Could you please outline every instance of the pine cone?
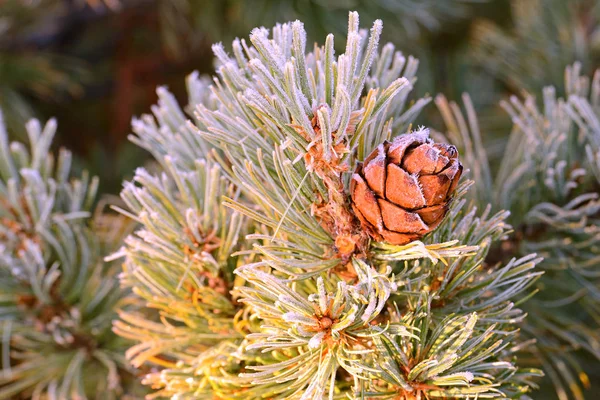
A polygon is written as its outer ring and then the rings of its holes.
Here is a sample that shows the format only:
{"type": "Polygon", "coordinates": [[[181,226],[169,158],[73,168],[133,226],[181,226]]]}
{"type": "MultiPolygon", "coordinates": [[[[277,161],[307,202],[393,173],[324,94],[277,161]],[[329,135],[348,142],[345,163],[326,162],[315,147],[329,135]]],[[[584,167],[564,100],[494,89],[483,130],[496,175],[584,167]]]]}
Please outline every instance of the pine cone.
{"type": "Polygon", "coordinates": [[[361,163],[357,167],[352,177],[351,188],[352,208],[371,237],[379,241],[383,240],[392,244],[401,245],[417,240],[437,227],[446,215],[451,197],[458,183],[463,169],[454,146],[446,144],[437,144],[428,138],[428,130],[398,136],[391,143],[387,141],[381,144],[361,163]]]}

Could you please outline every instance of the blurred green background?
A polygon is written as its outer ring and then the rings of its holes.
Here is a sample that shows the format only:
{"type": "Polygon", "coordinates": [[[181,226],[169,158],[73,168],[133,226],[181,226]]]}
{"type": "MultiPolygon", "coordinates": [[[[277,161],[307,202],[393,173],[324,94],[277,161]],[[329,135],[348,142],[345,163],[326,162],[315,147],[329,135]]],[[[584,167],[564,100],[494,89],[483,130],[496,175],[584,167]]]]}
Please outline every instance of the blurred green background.
{"type": "MultiPolygon", "coordinates": [[[[156,100],[155,87],[166,84],[181,102],[187,102],[183,80],[189,72],[211,73],[213,69],[211,43],[223,42],[227,47],[234,37],[246,37],[252,28],[297,19],[304,21],[310,41],[323,42],[327,33],[334,32],[338,49],[344,45],[348,10],[359,10],[362,26],[368,28],[377,17],[384,21],[384,40],[393,42],[399,50],[421,59],[417,95],[444,93],[450,99],[458,100],[462,92],[469,91],[478,110],[488,147],[499,152],[510,125],[508,117],[497,107],[498,100],[526,89],[536,94],[546,84],[562,85],[564,67],[576,60],[581,61],[587,74],[598,66],[600,35],[598,28],[598,0],[255,0],[0,0],[0,106],[13,137],[20,138],[24,135],[23,122],[32,117],[58,118],[60,135],[55,142],[74,151],[79,164],[101,177],[102,193],[118,193],[123,179],[146,160],[146,154],[127,141],[132,116],[148,113],[156,100]]],[[[431,104],[421,121],[435,126],[439,120],[431,104]]]]}

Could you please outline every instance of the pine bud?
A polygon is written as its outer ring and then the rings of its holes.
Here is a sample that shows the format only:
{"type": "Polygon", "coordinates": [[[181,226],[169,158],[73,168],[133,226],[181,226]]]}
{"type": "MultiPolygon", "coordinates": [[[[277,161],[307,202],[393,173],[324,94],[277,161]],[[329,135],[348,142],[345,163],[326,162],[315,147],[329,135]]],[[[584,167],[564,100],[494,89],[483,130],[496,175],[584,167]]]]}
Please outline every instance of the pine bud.
{"type": "Polygon", "coordinates": [[[428,130],[397,136],[391,143],[387,141],[381,144],[361,163],[357,167],[352,177],[351,188],[352,208],[360,220],[363,227],[375,240],[401,245],[418,239],[435,229],[442,221],[446,214],[451,197],[458,183],[463,169],[455,146],[435,143],[428,137],[428,130]]]}

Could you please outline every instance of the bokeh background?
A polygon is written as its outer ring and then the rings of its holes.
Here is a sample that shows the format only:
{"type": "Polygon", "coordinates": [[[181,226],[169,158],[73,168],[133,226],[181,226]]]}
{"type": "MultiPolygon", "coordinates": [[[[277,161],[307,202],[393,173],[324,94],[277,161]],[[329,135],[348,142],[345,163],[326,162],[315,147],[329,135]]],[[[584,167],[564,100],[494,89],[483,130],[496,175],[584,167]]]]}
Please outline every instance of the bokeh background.
{"type": "MultiPolygon", "coordinates": [[[[599,5],[596,0],[214,0],[0,0],[0,104],[13,138],[23,139],[23,122],[32,117],[58,119],[60,133],[55,145],[68,147],[76,154],[78,166],[100,176],[102,193],[118,193],[122,181],[147,160],[145,154],[127,141],[131,118],[149,111],[156,98],[155,87],[166,84],[181,102],[186,102],[184,79],[193,70],[207,75],[213,71],[211,43],[223,42],[227,47],[234,37],[246,37],[254,26],[270,27],[277,22],[299,19],[305,23],[311,41],[323,42],[327,33],[334,32],[338,47],[344,46],[348,10],[359,10],[362,26],[369,27],[375,18],[384,19],[384,41],[391,41],[406,54],[421,59],[417,95],[444,93],[449,99],[458,100],[462,92],[470,92],[478,111],[486,142],[493,155],[500,153],[510,125],[509,117],[496,105],[500,99],[525,90],[538,94],[543,86],[554,83],[561,93],[564,67],[577,60],[582,62],[584,72],[589,73],[597,67],[600,52],[599,5]]],[[[430,105],[421,123],[440,126],[435,106],[430,105]]]]}

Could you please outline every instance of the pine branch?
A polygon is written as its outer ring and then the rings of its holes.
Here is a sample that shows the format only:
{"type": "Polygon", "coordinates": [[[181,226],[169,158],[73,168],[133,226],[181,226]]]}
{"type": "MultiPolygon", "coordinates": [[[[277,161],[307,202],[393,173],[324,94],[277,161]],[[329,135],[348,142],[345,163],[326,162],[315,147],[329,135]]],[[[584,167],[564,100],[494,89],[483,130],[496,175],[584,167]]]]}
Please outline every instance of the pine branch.
{"type": "MultiPolygon", "coordinates": [[[[591,86],[588,78],[580,75],[581,65],[577,63],[565,69],[565,85],[569,99],[557,98],[553,87],[545,88],[541,110],[532,94],[522,100],[514,97],[503,104],[514,124],[502,164],[494,182],[493,207],[510,209],[513,215],[508,219],[516,228],[513,236],[505,238],[499,250],[492,250],[488,262],[495,262],[506,258],[505,253],[517,256],[535,252],[544,257],[541,268],[546,272],[537,285],[540,294],[524,306],[529,315],[524,328],[526,334],[539,341],[534,351],[537,362],[552,380],[560,399],[584,399],[581,387],[590,387],[586,372],[581,367],[586,357],[579,349],[598,359],[598,353],[596,348],[597,282],[593,269],[598,258],[598,181],[595,169],[599,140],[597,99],[599,95],[597,72],[591,86]]],[[[478,158],[484,147],[473,147],[469,143],[479,141],[479,132],[471,125],[471,132],[464,123],[458,133],[452,119],[446,118],[450,133],[467,157],[478,158]]],[[[452,108],[456,119],[462,118],[457,104],[451,103],[440,97],[437,103],[443,113],[452,108]]],[[[489,167],[483,162],[473,164],[473,176],[490,175],[489,167]]],[[[470,102],[465,95],[465,107],[471,119],[475,115],[470,102]]],[[[487,201],[486,197],[480,195],[479,202],[487,201]]]]}
{"type": "Polygon", "coordinates": [[[597,3],[592,0],[578,0],[565,2],[558,0],[525,0],[523,1],[511,1],[513,20],[512,29],[505,29],[488,21],[482,20],[477,22],[472,36],[474,41],[472,55],[476,64],[482,67],[512,93],[520,93],[523,89],[533,93],[542,90],[548,83],[553,83],[561,94],[568,90],[567,86],[563,86],[562,77],[564,66],[578,59],[589,71],[597,65],[599,57],[594,35],[598,27],[599,19],[597,3]]]}
{"type": "Polygon", "coordinates": [[[0,399],[51,397],[62,399],[100,394],[108,399],[118,397],[129,384],[131,370],[120,354],[126,343],[111,332],[111,321],[116,316],[113,308],[120,303],[123,293],[116,280],[114,266],[102,263],[101,255],[109,243],[108,239],[97,236],[90,219],[98,182],[85,173],[77,180],[70,173],[71,153],[61,149],[57,158],[49,151],[57,125],[52,119],[43,128],[38,121],[32,120],[26,125],[31,149],[19,142],[9,143],[5,127],[0,120],[0,274],[0,331],[2,338],[2,368],[0,378],[0,399]]]}
{"type": "Polygon", "coordinates": [[[359,29],[358,13],[350,13],[345,53],[335,56],[332,35],[306,55],[306,34],[300,21],[276,26],[271,33],[262,27],[252,31],[250,42],[235,40],[231,58],[220,44],[213,47],[219,66],[212,87],[193,83],[190,97],[197,122],[184,124],[185,115],[163,90],[154,114],[135,123],[135,142],[151,152],[164,169],[157,177],[139,169],[133,183],[127,183],[122,195],[129,209],[122,211],[142,224],[138,232],[128,238],[120,254],[126,256],[123,284],[134,287],[132,301],[146,305],[142,313],[122,313],[115,331],[138,342],[126,355],[137,365],[148,363],[161,371],[147,375],[144,381],[158,390],[153,396],[242,399],[385,398],[393,399],[436,398],[519,398],[532,389],[540,371],[521,367],[515,350],[532,348],[518,329],[527,315],[516,306],[533,295],[532,287],[542,274],[535,268],[541,259],[533,254],[494,265],[484,262],[491,248],[509,233],[506,211],[492,215],[489,207],[481,214],[464,199],[469,183],[457,187],[432,232],[405,246],[391,244],[370,232],[351,207],[350,178],[370,153],[404,147],[402,151],[426,154],[415,160],[459,168],[454,147],[432,143],[425,128],[406,134],[428,99],[408,101],[415,79],[417,61],[394,51],[390,44],[377,49],[382,23],[376,20],[370,34],[359,29]],[[209,171],[220,171],[224,177],[208,179],[209,171]],[[193,242],[211,244],[203,253],[193,242]],[[226,236],[232,240],[212,241],[226,236]]]}

